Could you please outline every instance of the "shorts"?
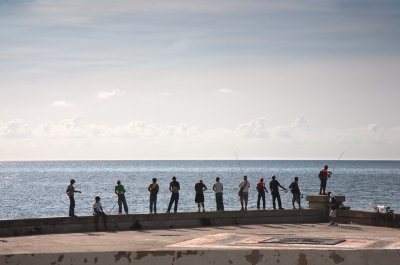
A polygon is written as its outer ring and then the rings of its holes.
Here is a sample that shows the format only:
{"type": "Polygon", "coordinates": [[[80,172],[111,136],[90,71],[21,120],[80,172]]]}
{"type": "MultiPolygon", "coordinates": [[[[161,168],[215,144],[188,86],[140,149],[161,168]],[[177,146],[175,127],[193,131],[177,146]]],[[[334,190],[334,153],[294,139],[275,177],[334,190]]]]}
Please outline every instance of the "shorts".
{"type": "Polygon", "coordinates": [[[203,203],[204,201],[204,194],[202,193],[196,193],[195,200],[196,203],[203,203]]]}

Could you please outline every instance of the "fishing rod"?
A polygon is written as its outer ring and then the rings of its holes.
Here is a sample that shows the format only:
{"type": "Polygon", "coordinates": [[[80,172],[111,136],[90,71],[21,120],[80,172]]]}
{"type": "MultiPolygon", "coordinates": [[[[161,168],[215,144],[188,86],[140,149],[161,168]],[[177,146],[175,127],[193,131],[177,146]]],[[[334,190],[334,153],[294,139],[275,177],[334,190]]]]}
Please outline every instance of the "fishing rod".
{"type": "Polygon", "coordinates": [[[243,177],[244,175],[244,174],[240,163],[238,157],[236,153],[236,151],[234,152],[239,166],[240,170],[242,174],[243,177]]]}
{"type": "Polygon", "coordinates": [[[345,152],[344,150],[340,155],[339,157],[335,162],[334,166],[333,166],[332,170],[333,172],[335,168],[337,164],[337,163],[341,158],[345,152]]]}
{"type": "Polygon", "coordinates": [[[74,187],[76,188],[85,183],[89,181],[90,180],[91,180],[97,176],[98,175],[94,175],[90,177],[81,182],[74,187]]]}

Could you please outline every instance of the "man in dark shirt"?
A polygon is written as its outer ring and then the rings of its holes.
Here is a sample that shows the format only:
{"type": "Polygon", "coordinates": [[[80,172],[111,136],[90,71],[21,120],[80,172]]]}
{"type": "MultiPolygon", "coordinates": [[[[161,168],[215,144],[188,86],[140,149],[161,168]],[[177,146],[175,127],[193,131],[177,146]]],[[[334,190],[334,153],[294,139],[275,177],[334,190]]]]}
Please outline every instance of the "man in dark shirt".
{"type": "Polygon", "coordinates": [[[287,190],[287,189],[280,185],[280,183],[276,180],[276,176],[274,174],[270,183],[270,189],[272,197],[273,203],[273,207],[275,211],[276,209],[276,198],[278,201],[278,205],[279,209],[283,209],[282,207],[280,195],[279,191],[279,187],[280,187],[285,190],[287,190]]]}
{"type": "Polygon", "coordinates": [[[154,212],[156,215],[157,211],[157,207],[156,209],[157,201],[157,196],[159,189],[159,185],[157,184],[157,180],[158,179],[154,178],[152,179],[152,183],[149,185],[148,190],[150,193],[150,213],[152,214],[154,209],[154,212]]]}
{"type": "Polygon", "coordinates": [[[167,213],[169,213],[171,209],[173,203],[175,203],[174,206],[174,213],[178,212],[177,211],[178,204],[179,198],[179,194],[180,186],[179,182],[176,181],[176,177],[174,175],[170,184],[169,189],[171,193],[171,196],[168,208],[167,213]]]}
{"type": "Polygon", "coordinates": [[[301,196],[301,195],[298,183],[298,177],[295,177],[294,181],[290,184],[289,188],[291,191],[293,196],[292,201],[293,209],[296,209],[295,204],[295,202],[297,202],[300,210],[301,208],[300,200],[301,196]]]}
{"type": "Polygon", "coordinates": [[[201,210],[201,206],[203,208],[203,212],[205,212],[204,203],[204,191],[208,189],[207,188],[205,184],[204,184],[201,179],[199,182],[195,184],[195,190],[196,194],[195,197],[195,201],[198,205],[198,212],[202,211],[201,210]]]}

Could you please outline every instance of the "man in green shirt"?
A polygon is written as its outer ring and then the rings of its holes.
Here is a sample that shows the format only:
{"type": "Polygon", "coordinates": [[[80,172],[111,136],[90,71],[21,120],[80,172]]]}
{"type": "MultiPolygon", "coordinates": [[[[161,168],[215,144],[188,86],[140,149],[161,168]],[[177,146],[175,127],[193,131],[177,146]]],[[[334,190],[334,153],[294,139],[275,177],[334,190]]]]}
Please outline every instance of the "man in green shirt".
{"type": "Polygon", "coordinates": [[[117,181],[117,186],[115,186],[115,193],[116,193],[118,197],[119,213],[120,214],[122,214],[122,205],[123,203],[125,213],[128,214],[128,207],[126,202],[125,195],[124,195],[126,191],[125,190],[123,185],[122,185],[120,180],[117,181]]]}

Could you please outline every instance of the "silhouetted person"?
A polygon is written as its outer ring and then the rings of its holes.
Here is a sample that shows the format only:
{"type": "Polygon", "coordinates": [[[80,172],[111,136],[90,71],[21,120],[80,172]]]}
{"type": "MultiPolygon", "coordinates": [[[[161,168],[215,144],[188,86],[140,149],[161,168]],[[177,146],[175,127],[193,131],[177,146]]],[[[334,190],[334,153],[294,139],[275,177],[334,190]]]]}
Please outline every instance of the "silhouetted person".
{"type": "Polygon", "coordinates": [[[265,195],[266,192],[268,192],[265,186],[264,179],[262,178],[260,178],[260,180],[257,184],[256,189],[258,192],[257,206],[257,210],[260,210],[260,202],[261,198],[263,202],[263,210],[267,209],[266,208],[265,195]]]}
{"type": "Polygon", "coordinates": [[[74,193],[81,193],[81,191],[75,190],[74,186],[75,180],[73,179],[70,180],[70,184],[67,188],[66,192],[69,197],[70,202],[69,211],[69,216],[72,217],[76,217],[76,215],[74,213],[75,204],[74,193]]]}
{"type": "Polygon", "coordinates": [[[216,205],[217,211],[224,211],[223,194],[223,185],[220,181],[220,179],[218,176],[216,179],[216,183],[214,183],[213,188],[213,189],[215,192],[216,205]]]}
{"type": "Polygon", "coordinates": [[[204,203],[204,191],[208,189],[207,188],[205,184],[204,184],[201,179],[198,183],[196,183],[194,188],[195,188],[196,195],[195,196],[195,202],[197,203],[198,207],[198,212],[202,211],[201,210],[201,206],[203,208],[203,212],[205,212],[204,203]]]}
{"type": "Polygon", "coordinates": [[[247,211],[248,197],[248,193],[250,186],[250,184],[247,179],[247,176],[243,176],[243,180],[240,184],[239,186],[240,188],[239,194],[241,205],[241,211],[247,211]]]}
{"type": "Polygon", "coordinates": [[[328,171],[328,165],[325,165],[323,169],[321,170],[319,174],[320,184],[320,190],[319,194],[322,195],[326,195],[326,191],[327,181],[330,177],[332,173],[333,172],[328,171]]]}
{"type": "Polygon", "coordinates": [[[127,215],[128,213],[128,207],[126,201],[125,195],[124,195],[126,191],[125,190],[123,185],[122,185],[120,180],[117,181],[117,186],[115,186],[115,193],[117,194],[118,198],[119,214],[122,214],[122,205],[123,203],[124,210],[127,215]]]}
{"type": "Polygon", "coordinates": [[[290,184],[289,189],[291,190],[293,198],[292,197],[292,201],[293,209],[296,209],[295,204],[296,201],[298,204],[299,209],[301,209],[301,204],[300,199],[301,201],[301,195],[298,183],[298,177],[295,177],[293,182],[290,184]]]}
{"type": "Polygon", "coordinates": [[[96,231],[99,231],[98,223],[100,216],[102,217],[103,221],[104,228],[107,229],[107,216],[104,212],[102,206],[100,202],[101,198],[98,196],[95,197],[95,202],[93,205],[93,212],[94,216],[95,226],[96,231]]]}
{"type": "Polygon", "coordinates": [[[179,198],[179,194],[180,186],[179,182],[176,181],[176,177],[175,176],[172,178],[172,182],[170,182],[169,191],[170,189],[171,195],[171,196],[168,208],[167,213],[169,213],[171,209],[173,203],[175,203],[174,206],[174,213],[178,212],[177,211],[178,204],[179,198]]]}
{"type": "Polygon", "coordinates": [[[157,180],[158,179],[154,178],[152,179],[152,183],[149,185],[148,190],[150,193],[150,213],[153,213],[153,209],[155,214],[157,213],[157,207],[156,209],[157,201],[157,197],[159,189],[159,185],[157,184],[157,180]]]}
{"type": "Polygon", "coordinates": [[[274,201],[278,200],[278,205],[279,209],[283,209],[282,207],[280,195],[279,191],[279,187],[283,188],[285,190],[287,189],[280,185],[280,183],[276,180],[276,176],[274,174],[270,183],[270,189],[272,197],[273,203],[273,207],[275,211],[276,209],[276,202],[274,201]]]}

